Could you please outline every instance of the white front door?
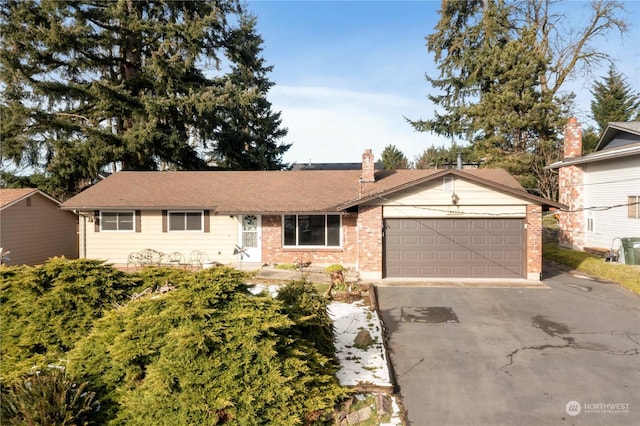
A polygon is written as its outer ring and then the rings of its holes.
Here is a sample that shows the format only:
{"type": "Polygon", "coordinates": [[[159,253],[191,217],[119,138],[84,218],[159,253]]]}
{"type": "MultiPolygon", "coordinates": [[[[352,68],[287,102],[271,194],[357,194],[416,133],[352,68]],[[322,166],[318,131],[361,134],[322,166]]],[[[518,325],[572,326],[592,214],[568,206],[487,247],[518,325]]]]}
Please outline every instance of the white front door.
{"type": "Polygon", "coordinates": [[[239,261],[252,262],[261,262],[261,253],[262,249],[261,242],[261,215],[245,215],[240,217],[239,242],[238,246],[236,249],[239,261]]]}

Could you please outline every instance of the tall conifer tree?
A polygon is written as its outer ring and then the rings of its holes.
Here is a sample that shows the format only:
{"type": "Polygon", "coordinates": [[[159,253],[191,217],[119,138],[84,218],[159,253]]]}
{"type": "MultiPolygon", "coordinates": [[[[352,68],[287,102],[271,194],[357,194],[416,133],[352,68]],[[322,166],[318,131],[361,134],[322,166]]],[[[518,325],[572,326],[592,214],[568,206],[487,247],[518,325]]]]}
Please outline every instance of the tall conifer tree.
{"type": "Polygon", "coordinates": [[[640,95],[634,92],[622,74],[621,75],[613,65],[609,68],[607,76],[598,81],[593,84],[591,92],[593,99],[591,102],[591,108],[592,116],[598,125],[600,132],[605,130],[609,122],[617,122],[636,121],[640,120],[640,95]]]}
{"type": "MultiPolygon", "coordinates": [[[[200,169],[206,167],[204,152],[217,146],[214,139],[242,89],[221,70],[237,57],[242,43],[231,39],[239,34],[235,24],[242,12],[237,0],[195,1],[73,0],[6,0],[0,8],[0,79],[4,89],[0,103],[3,135],[2,158],[44,169],[62,193],[75,191],[80,181],[94,176],[108,164],[124,169],[200,169]]],[[[276,126],[271,129],[276,139],[283,131],[276,126]]]]}
{"type": "Polygon", "coordinates": [[[287,135],[287,130],[281,126],[281,113],[271,111],[271,104],[267,98],[267,93],[274,84],[267,77],[274,67],[265,65],[265,59],[261,56],[263,39],[255,30],[256,18],[250,14],[243,14],[238,28],[230,34],[229,43],[233,47],[228,54],[233,67],[228,77],[233,91],[233,102],[227,102],[222,114],[222,119],[215,133],[215,144],[211,155],[215,163],[223,167],[240,170],[276,170],[287,166],[282,163],[282,156],[291,145],[278,143],[278,139],[287,135]]]}
{"type": "Polygon", "coordinates": [[[523,186],[536,190],[546,197],[555,198],[557,190],[556,179],[544,166],[558,158],[560,144],[557,138],[567,117],[573,96],[561,93],[565,80],[579,67],[589,68],[608,56],[589,45],[593,40],[613,30],[626,31],[626,22],[615,15],[623,6],[615,0],[597,0],[592,3],[590,20],[580,27],[576,34],[565,34],[561,14],[553,12],[555,2],[551,0],[520,0],[508,3],[503,0],[443,0],[438,24],[427,38],[427,48],[433,54],[439,70],[439,77],[426,77],[439,92],[428,97],[439,109],[431,119],[410,121],[417,130],[431,132],[472,143],[477,160],[483,160],[487,166],[497,166],[505,168],[515,175],[523,186]]]}

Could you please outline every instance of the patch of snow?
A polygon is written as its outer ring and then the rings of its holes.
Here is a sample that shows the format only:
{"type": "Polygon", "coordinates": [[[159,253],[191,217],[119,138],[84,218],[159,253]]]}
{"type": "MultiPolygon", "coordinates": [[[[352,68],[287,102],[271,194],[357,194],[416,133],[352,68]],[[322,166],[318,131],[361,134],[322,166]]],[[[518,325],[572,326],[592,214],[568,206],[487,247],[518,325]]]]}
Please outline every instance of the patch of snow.
{"type": "MultiPolygon", "coordinates": [[[[340,364],[340,368],[336,375],[340,383],[344,386],[353,386],[361,384],[370,384],[385,387],[393,387],[383,342],[382,323],[377,312],[373,311],[361,301],[352,303],[332,302],[328,304],[328,313],[334,324],[336,343],[336,356],[340,364]],[[353,346],[355,338],[360,330],[368,330],[373,342],[367,349],[360,349],[353,346]]],[[[396,396],[392,396],[392,413],[390,422],[380,424],[380,426],[402,426],[401,413],[396,396]]],[[[252,294],[257,295],[265,292],[274,298],[278,295],[279,285],[272,285],[256,284],[248,289],[252,294]]],[[[366,398],[363,394],[355,397],[366,398]]]]}
{"type": "Polygon", "coordinates": [[[257,284],[248,288],[249,292],[254,295],[258,295],[264,292],[268,294],[273,298],[274,298],[278,295],[279,285],[269,285],[257,284]]]}
{"type": "Polygon", "coordinates": [[[401,417],[401,412],[400,408],[397,403],[396,397],[391,397],[392,403],[392,416],[390,421],[385,423],[380,423],[380,425],[378,426],[396,426],[401,425],[403,424],[400,415],[401,417]]]}
{"type": "Polygon", "coordinates": [[[371,310],[360,301],[352,303],[330,302],[328,309],[329,314],[334,324],[336,341],[336,356],[340,363],[340,368],[337,373],[337,377],[340,383],[345,386],[354,386],[360,384],[368,384],[391,387],[392,385],[383,342],[383,336],[381,322],[376,311],[371,310]],[[355,338],[360,330],[367,330],[371,336],[373,342],[368,348],[360,349],[353,346],[355,338]]]}

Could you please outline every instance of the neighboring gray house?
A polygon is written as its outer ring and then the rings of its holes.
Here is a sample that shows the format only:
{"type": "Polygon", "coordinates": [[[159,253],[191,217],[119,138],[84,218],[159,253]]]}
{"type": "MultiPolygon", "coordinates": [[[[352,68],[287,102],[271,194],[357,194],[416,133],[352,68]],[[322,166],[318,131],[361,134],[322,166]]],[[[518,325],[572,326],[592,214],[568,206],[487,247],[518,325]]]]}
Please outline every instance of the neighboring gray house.
{"type": "Polygon", "coordinates": [[[604,132],[594,152],[586,155],[582,155],[582,133],[580,125],[574,117],[569,122],[565,129],[564,159],[547,167],[559,170],[559,201],[568,206],[568,211],[559,214],[559,239],[562,246],[583,250],[587,248],[620,249],[620,238],[640,237],[640,165],[640,122],[611,122],[604,132]]]}
{"type": "Polygon", "coordinates": [[[43,263],[52,257],[61,256],[68,258],[78,258],[77,216],[71,212],[60,210],[58,201],[38,189],[28,188],[19,189],[0,189],[0,245],[2,252],[10,252],[5,258],[3,263],[9,265],[34,265],[43,263]]]}

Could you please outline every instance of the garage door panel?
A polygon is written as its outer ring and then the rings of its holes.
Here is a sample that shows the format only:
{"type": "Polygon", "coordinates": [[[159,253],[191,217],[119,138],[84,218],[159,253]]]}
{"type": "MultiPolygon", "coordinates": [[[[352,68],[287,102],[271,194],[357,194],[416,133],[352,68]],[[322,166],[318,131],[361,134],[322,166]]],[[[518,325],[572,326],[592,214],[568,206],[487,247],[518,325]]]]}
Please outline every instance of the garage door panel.
{"type": "Polygon", "coordinates": [[[521,237],[516,235],[512,235],[510,236],[506,236],[505,239],[506,244],[509,245],[517,247],[522,243],[521,237]]]}
{"type": "Polygon", "coordinates": [[[437,246],[445,246],[453,244],[452,240],[452,236],[450,235],[441,235],[439,234],[435,236],[437,246]]]}
{"type": "Polygon", "coordinates": [[[521,252],[505,252],[505,259],[511,261],[522,261],[523,259],[523,253],[521,252]]]}
{"type": "Polygon", "coordinates": [[[525,235],[523,219],[386,219],[385,224],[384,265],[385,276],[390,277],[522,277],[524,273],[525,235]]]}
{"type": "Polygon", "coordinates": [[[503,236],[490,235],[486,237],[486,243],[492,245],[503,245],[505,242],[505,237],[503,236]]]}
{"type": "Polygon", "coordinates": [[[419,222],[411,221],[409,222],[403,223],[403,229],[410,230],[417,230],[420,226],[419,222]]]}
{"type": "Polygon", "coordinates": [[[398,246],[402,244],[402,237],[398,235],[395,235],[391,236],[387,236],[386,238],[387,242],[387,245],[398,245],[398,246]]]}
{"type": "Polygon", "coordinates": [[[456,262],[460,262],[469,261],[473,258],[474,254],[473,252],[465,251],[454,251],[453,254],[453,258],[456,262]]]}
{"type": "Polygon", "coordinates": [[[436,259],[436,252],[434,251],[426,251],[422,250],[420,253],[420,259],[424,261],[432,261],[436,259]]]}

